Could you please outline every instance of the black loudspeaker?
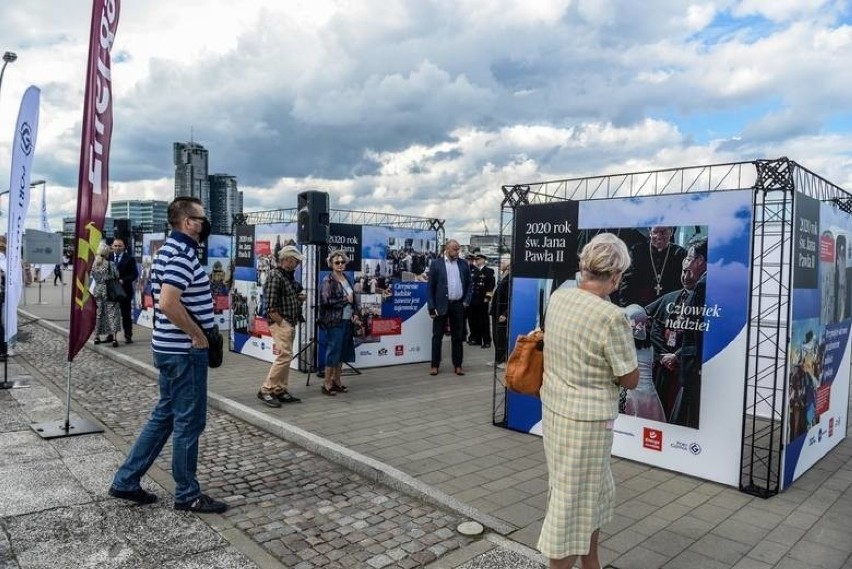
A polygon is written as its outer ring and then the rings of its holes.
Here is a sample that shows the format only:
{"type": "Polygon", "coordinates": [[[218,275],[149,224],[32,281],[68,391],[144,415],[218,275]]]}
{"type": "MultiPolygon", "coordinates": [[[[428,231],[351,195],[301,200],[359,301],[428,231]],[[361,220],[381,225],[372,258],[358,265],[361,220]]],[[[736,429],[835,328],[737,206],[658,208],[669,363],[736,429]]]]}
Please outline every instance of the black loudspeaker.
{"type": "Polygon", "coordinates": [[[306,191],[298,194],[298,202],[297,206],[298,212],[298,228],[297,237],[300,244],[307,244],[327,245],[329,238],[329,226],[330,222],[329,205],[329,196],[327,192],[315,191],[306,191]]]}

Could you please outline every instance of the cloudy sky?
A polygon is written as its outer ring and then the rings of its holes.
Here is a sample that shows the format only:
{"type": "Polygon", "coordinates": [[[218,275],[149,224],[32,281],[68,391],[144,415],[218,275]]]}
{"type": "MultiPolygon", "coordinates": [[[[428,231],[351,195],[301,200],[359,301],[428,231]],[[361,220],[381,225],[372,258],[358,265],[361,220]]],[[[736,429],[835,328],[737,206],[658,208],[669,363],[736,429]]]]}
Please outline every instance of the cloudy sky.
{"type": "MultiPolygon", "coordinates": [[[[173,195],[172,142],[193,139],[210,150],[210,171],[237,175],[249,211],[294,207],[297,193],[308,188],[329,191],[333,208],[392,212],[447,219],[447,234],[466,243],[470,233],[497,232],[502,185],[580,176],[786,156],[842,186],[852,189],[852,2],[844,0],[451,0],[149,0],[123,3],[113,55],[114,125],[111,165],[111,199],[170,199],[173,195]]],[[[48,180],[48,208],[53,226],[75,214],[83,91],[91,4],[82,0],[15,0],[4,3],[0,29],[0,51],[13,50],[20,59],[7,67],[0,95],[0,172],[9,172],[10,146],[20,99],[30,83],[42,89],[40,129],[33,178],[48,180]]]]}

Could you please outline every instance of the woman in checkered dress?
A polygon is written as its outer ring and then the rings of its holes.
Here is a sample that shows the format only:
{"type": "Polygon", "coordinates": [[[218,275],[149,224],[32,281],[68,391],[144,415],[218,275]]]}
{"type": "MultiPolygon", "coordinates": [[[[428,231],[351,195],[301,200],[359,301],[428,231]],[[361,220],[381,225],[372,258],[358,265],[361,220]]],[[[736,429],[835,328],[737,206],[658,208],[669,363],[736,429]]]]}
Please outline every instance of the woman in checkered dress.
{"type": "Polygon", "coordinates": [[[609,295],[618,288],[622,275],[630,265],[630,257],[626,245],[612,233],[602,233],[593,238],[583,249],[580,256],[581,277],[576,289],[560,288],[549,299],[545,323],[544,377],[541,395],[543,418],[543,437],[549,477],[549,491],[546,515],[538,543],[539,550],[550,559],[550,569],[570,569],[579,554],[582,569],[599,569],[598,546],[599,528],[612,518],[614,507],[614,483],[610,466],[610,456],[613,439],[613,422],[618,413],[619,387],[635,389],[639,376],[632,331],[623,310],[609,302],[609,295]]]}

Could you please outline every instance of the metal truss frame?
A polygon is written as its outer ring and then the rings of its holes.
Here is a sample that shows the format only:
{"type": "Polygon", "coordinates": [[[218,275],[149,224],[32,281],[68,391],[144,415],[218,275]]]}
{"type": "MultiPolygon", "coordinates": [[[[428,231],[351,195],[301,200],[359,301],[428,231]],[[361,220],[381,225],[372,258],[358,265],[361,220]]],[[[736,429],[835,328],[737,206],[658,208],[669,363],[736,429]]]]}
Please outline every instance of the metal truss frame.
{"type": "MultiPolygon", "coordinates": [[[[443,242],[445,230],[445,220],[381,212],[372,212],[329,209],[330,223],[408,228],[418,230],[435,231],[438,238],[439,243],[443,242]]],[[[245,225],[256,225],[297,222],[298,212],[297,208],[282,209],[234,214],[232,226],[245,225]]]]}
{"type": "MultiPolygon", "coordinates": [[[[799,193],[830,204],[848,213],[852,213],[852,194],[785,157],[772,160],[759,160],[520,184],[502,186],[503,196],[500,219],[500,240],[512,235],[515,209],[523,205],[556,201],[604,199],[750,189],[754,192],[751,251],[750,295],[748,309],[745,391],[739,485],[741,491],[765,498],[775,495],[781,490],[788,374],[789,327],[791,316],[793,233],[795,194],[799,193]]],[[[493,424],[506,427],[508,414],[506,390],[495,368],[493,387],[493,424]]]]}

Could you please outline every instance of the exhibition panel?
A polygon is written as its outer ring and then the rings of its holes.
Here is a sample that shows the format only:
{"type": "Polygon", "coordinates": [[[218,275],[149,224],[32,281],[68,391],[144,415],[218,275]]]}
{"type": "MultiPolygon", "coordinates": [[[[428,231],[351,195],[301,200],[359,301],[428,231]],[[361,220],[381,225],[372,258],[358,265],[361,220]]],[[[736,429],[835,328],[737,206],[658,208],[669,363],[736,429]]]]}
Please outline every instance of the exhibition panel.
{"type": "Polygon", "coordinates": [[[326,260],[331,251],[342,251],[349,259],[345,273],[352,283],[360,308],[360,319],[355,328],[356,360],[350,367],[371,367],[428,361],[430,356],[431,326],[426,307],[426,268],[438,252],[439,235],[444,231],[441,220],[365,212],[347,212],[330,209],[328,232],[323,232],[324,242],[300,243],[297,210],[244,214],[234,227],[235,277],[232,295],[234,320],[232,328],[232,351],[270,361],[275,358],[275,349],[266,323],[263,290],[268,271],[275,266],[278,251],[289,244],[300,247],[305,258],[294,277],[305,293],[304,322],[298,326],[294,350],[300,352],[291,365],[307,372],[322,370],[324,366],[325,332],[317,321],[320,285],[329,272],[326,260]]]}
{"type": "MultiPolygon", "coordinates": [[[[210,279],[214,305],[214,320],[220,330],[229,330],[232,320],[229,290],[232,282],[233,270],[230,235],[211,234],[198,250],[199,259],[210,279]]],[[[139,265],[139,277],[135,284],[134,313],[134,323],[147,328],[153,328],[153,301],[150,282],[151,267],[154,256],[165,241],[165,232],[142,234],[142,254],[139,265]]]]}
{"type": "MultiPolygon", "coordinates": [[[[515,214],[514,268],[509,338],[523,334],[542,323],[548,297],[558,286],[575,287],[578,252],[591,237],[600,232],[616,233],[628,246],[634,263],[612,300],[622,306],[639,305],[647,312],[650,346],[645,346],[654,363],[643,367],[654,405],[632,406],[616,420],[613,451],[616,455],[729,484],[737,484],[740,454],[746,319],[748,300],[749,235],[751,226],[751,192],[746,190],[603,200],[571,201],[517,207],[515,214]],[[648,236],[652,228],[670,228],[671,237],[658,255],[648,236]],[[690,254],[704,259],[688,270],[690,254]],[[660,362],[669,353],[674,361],[668,368],[660,362]]],[[[508,428],[540,434],[540,406],[518,401],[526,396],[508,393],[508,428]]]]}
{"type": "MultiPolygon", "coordinates": [[[[595,233],[614,232],[630,249],[632,265],[610,300],[645,322],[647,341],[635,341],[640,370],[639,388],[622,392],[612,452],[619,456],[740,487],[742,491],[768,498],[790,484],[846,436],[846,409],[850,378],[850,333],[852,294],[848,240],[852,229],[852,195],[786,158],[503,186],[500,235],[513,235],[513,268],[510,298],[510,340],[543,324],[548,297],[556,288],[576,286],[579,250],[595,233]]],[[[521,432],[540,434],[540,400],[506,390],[495,367],[493,422],[521,432]]]]}

